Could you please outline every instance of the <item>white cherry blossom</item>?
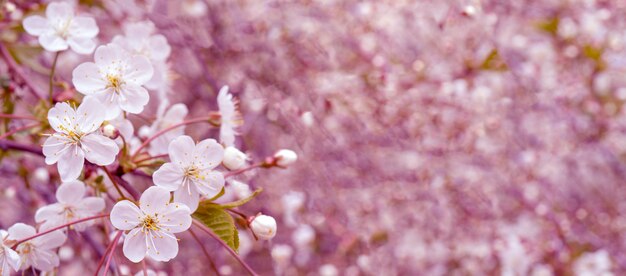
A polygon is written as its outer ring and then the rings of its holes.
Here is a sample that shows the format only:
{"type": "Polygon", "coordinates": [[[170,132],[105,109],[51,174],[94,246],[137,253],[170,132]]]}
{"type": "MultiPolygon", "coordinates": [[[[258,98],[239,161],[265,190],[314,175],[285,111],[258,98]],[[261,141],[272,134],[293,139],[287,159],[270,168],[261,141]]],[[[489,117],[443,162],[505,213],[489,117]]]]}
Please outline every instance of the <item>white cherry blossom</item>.
{"type": "MultiPolygon", "coordinates": [[[[38,210],[35,215],[35,221],[38,223],[44,223],[40,226],[40,230],[45,230],[87,217],[93,216],[105,209],[104,199],[96,197],[84,197],[86,190],[84,183],[80,181],[75,180],[63,183],[56,191],[56,196],[58,203],[51,204],[43,207],[38,210]]],[[[69,226],[77,231],[83,231],[89,226],[93,224],[93,220],[87,221],[69,226]]]]}
{"type": "MultiPolygon", "coordinates": [[[[164,108],[159,110],[157,114],[157,118],[151,126],[143,126],[139,131],[143,138],[147,138],[162,130],[171,126],[183,122],[188,113],[188,108],[182,102],[171,106],[166,112],[164,108]]],[[[148,149],[148,153],[153,156],[164,154],[168,154],[168,147],[170,142],[176,138],[184,134],[185,130],[185,125],[171,130],[163,134],[152,141],[148,149]]]]}
{"type": "Polygon", "coordinates": [[[269,240],[273,238],[276,234],[277,230],[277,224],[274,218],[270,216],[264,215],[260,214],[262,215],[258,215],[251,221],[250,226],[255,235],[260,238],[264,240],[269,240]]]}
{"type": "Polygon", "coordinates": [[[45,50],[53,52],[61,51],[70,48],[77,53],[82,54],[90,54],[95,48],[96,44],[94,39],[100,31],[94,18],[83,16],[75,16],[74,12],[74,8],[69,2],[53,2],[48,5],[45,12],[46,17],[36,15],[30,16],[24,19],[23,24],[24,29],[30,34],[38,37],[39,42],[45,50]]]}
{"type": "Polygon", "coordinates": [[[137,55],[133,56],[128,53],[117,44],[111,43],[111,44],[100,46],[96,49],[94,57],[95,62],[85,62],[74,69],[72,81],[77,91],[87,96],[98,99],[102,105],[100,110],[106,112],[105,119],[108,120],[118,117],[121,111],[136,114],[141,113],[149,100],[149,95],[147,90],[142,86],[152,78],[153,72],[153,66],[146,57],[137,55]]]}
{"type": "Polygon", "coordinates": [[[84,164],[84,158],[90,162],[99,165],[108,165],[114,162],[115,158],[119,151],[117,146],[114,141],[102,135],[98,130],[104,119],[101,105],[97,100],[89,98],[85,98],[83,102],[78,108],[74,109],[67,103],[58,103],[48,111],[48,119],[51,126],[56,132],[48,137],[43,146],[43,153],[45,156],[45,162],[49,165],[57,163],[59,173],[63,181],[69,181],[77,179],[80,175],[84,164]]]}
{"type": "Polygon", "coordinates": [[[220,136],[220,140],[225,147],[234,146],[235,136],[238,134],[236,128],[242,124],[242,120],[240,115],[237,109],[237,102],[229,92],[229,86],[225,86],[220,89],[217,99],[218,106],[220,113],[221,117],[220,136]]]}
{"type": "Polygon", "coordinates": [[[163,164],[153,175],[153,179],[155,184],[170,191],[174,191],[174,201],[186,204],[193,212],[197,209],[199,202],[200,195],[210,198],[218,194],[224,186],[224,177],[222,173],[212,170],[222,162],[224,151],[223,147],[213,139],[207,139],[195,144],[191,137],[187,136],[180,136],[172,141],[169,145],[169,157],[172,162],[163,164]]]}
{"type": "Polygon", "coordinates": [[[126,235],[124,242],[123,249],[124,255],[131,261],[137,263],[144,259],[146,255],[157,261],[168,261],[176,256],[178,252],[178,241],[174,234],[185,231],[191,226],[192,221],[191,216],[191,212],[188,207],[177,202],[170,203],[170,193],[166,190],[160,187],[153,186],[147,189],[142,195],[139,201],[139,207],[130,201],[124,200],[117,203],[113,207],[110,215],[110,219],[114,227],[120,230],[130,230],[126,235]]]}
{"type": "MultiPolygon", "coordinates": [[[[25,270],[32,266],[36,269],[43,271],[50,271],[59,265],[59,258],[55,251],[55,249],[61,246],[66,240],[66,236],[60,231],[54,231],[19,244],[16,249],[17,252],[21,258],[20,269],[25,270]]],[[[37,233],[34,227],[21,223],[17,223],[8,229],[9,234],[8,238],[16,241],[31,237],[37,234],[37,233]]]]}
{"type": "Polygon", "coordinates": [[[9,276],[11,272],[12,267],[16,272],[19,268],[20,264],[20,257],[17,252],[16,252],[6,243],[8,239],[8,232],[4,230],[0,230],[0,234],[1,238],[0,243],[0,276],[9,276]]]}

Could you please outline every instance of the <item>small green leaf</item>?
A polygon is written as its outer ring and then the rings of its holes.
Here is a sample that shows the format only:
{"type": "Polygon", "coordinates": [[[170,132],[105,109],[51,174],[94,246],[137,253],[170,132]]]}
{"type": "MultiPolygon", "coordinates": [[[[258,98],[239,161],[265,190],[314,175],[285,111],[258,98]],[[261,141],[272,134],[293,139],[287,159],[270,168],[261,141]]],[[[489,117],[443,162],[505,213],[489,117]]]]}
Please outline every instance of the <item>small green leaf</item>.
{"type": "Polygon", "coordinates": [[[209,201],[202,201],[197,209],[194,213],[193,216],[210,229],[231,248],[236,252],[238,252],[239,241],[238,236],[238,232],[235,226],[233,218],[223,209],[219,206],[209,201]]]}
{"type": "Polygon", "coordinates": [[[219,198],[225,194],[225,189],[226,188],[222,187],[221,191],[216,195],[213,197],[207,200],[210,201],[214,201],[219,198]]]}
{"type": "Polygon", "coordinates": [[[255,197],[259,195],[263,190],[264,189],[260,188],[256,190],[248,197],[237,201],[222,204],[218,205],[222,208],[227,209],[238,207],[241,206],[245,204],[251,200],[255,197]]]}

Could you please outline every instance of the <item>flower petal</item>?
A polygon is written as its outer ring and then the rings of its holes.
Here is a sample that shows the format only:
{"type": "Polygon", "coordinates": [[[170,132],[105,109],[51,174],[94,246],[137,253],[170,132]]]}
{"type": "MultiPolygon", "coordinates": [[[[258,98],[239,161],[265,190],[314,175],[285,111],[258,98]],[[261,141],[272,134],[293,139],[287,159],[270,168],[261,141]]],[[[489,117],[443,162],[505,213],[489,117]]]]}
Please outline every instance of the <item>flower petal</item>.
{"type": "Polygon", "coordinates": [[[193,157],[196,164],[200,169],[211,169],[216,167],[222,162],[224,154],[224,150],[223,146],[219,144],[216,140],[212,139],[205,139],[197,144],[193,153],[193,157]]]}
{"type": "Polygon", "coordinates": [[[178,241],[173,235],[165,233],[158,233],[157,235],[153,234],[148,236],[149,241],[151,239],[148,243],[148,256],[155,260],[160,261],[168,261],[175,257],[178,253],[178,241]]]}
{"type": "Polygon", "coordinates": [[[40,270],[43,272],[51,271],[52,270],[59,265],[59,259],[58,255],[53,252],[49,250],[36,250],[31,253],[31,258],[32,266],[36,269],[40,270]]]}
{"type": "Polygon", "coordinates": [[[167,208],[162,214],[161,219],[160,217],[161,224],[167,232],[173,233],[177,233],[185,231],[190,228],[191,224],[192,224],[191,211],[186,205],[179,205],[175,203],[171,203],[167,208]]]}
{"type": "Polygon", "coordinates": [[[93,52],[96,46],[96,42],[92,38],[80,37],[75,37],[73,36],[68,38],[67,42],[73,51],[79,54],[89,54],[93,52]]]}
{"type": "Polygon", "coordinates": [[[181,167],[186,167],[190,163],[192,159],[192,155],[195,148],[195,144],[192,138],[186,135],[182,135],[173,140],[169,145],[168,149],[170,160],[175,164],[181,167]]]}
{"type": "Polygon", "coordinates": [[[48,20],[60,20],[64,21],[73,17],[74,13],[74,7],[70,4],[66,2],[51,2],[47,7],[45,13],[48,20]]]}
{"type": "Polygon", "coordinates": [[[76,111],[66,102],[56,103],[54,107],[49,110],[47,116],[49,123],[53,129],[57,132],[66,133],[66,129],[73,129],[73,127],[76,115],[76,111]]]}
{"type": "Polygon", "coordinates": [[[28,33],[35,36],[39,36],[51,30],[51,28],[49,24],[47,19],[41,16],[37,15],[33,15],[28,17],[24,19],[23,24],[23,26],[27,33],[28,33]]]}
{"type": "Polygon", "coordinates": [[[9,235],[8,234],[8,239],[13,240],[21,240],[30,237],[34,236],[36,233],[36,231],[34,227],[23,223],[16,223],[7,230],[9,235]]]}
{"type": "Polygon", "coordinates": [[[33,239],[32,242],[39,249],[52,249],[57,248],[64,244],[66,240],[66,235],[61,231],[63,230],[57,230],[38,237],[33,239]]]}
{"type": "Polygon", "coordinates": [[[42,151],[45,157],[46,164],[51,165],[57,162],[62,155],[63,157],[64,150],[69,150],[65,148],[70,146],[67,145],[68,140],[64,138],[60,137],[56,135],[53,135],[46,139],[46,141],[44,142],[42,151]]]}
{"type": "Polygon", "coordinates": [[[91,38],[95,37],[99,33],[99,29],[96,22],[94,18],[83,16],[78,16],[73,18],[68,30],[72,37],[91,38]]]}
{"type": "Polygon", "coordinates": [[[83,137],[81,140],[82,148],[85,152],[85,158],[90,162],[99,165],[109,165],[113,163],[119,151],[119,148],[115,142],[109,138],[96,133],[92,133],[83,137]]]}
{"type": "Polygon", "coordinates": [[[140,199],[140,208],[144,213],[152,215],[156,213],[161,213],[166,208],[170,201],[170,192],[163,188],[156,186],[152,186],[144,191],[140,199]]]}
{"type": "Polygon", "coordinates": [[[75,180],[62,183],[57,190],[56,195],[57,200],[61,203],[70,204],[74,205],[80,201],[84,196],[86,190],[85,185],[82,181],[75,180]]]}
{"type": "Polygon", "coordinates": [[[142,112],[145,106],[149,100],[149,96],[148,91],[144,88],[140,86],[132,85],[126,85],[121,93],[120,97],[118,101],[119,105],[121,109],[130,113],[137,114],[142,112]]]}
{"type": "Polygon", "coordinates": [[[112,89],[107,89],[88,97],[93,97],[98,100],[101,104],[100,110],[104,110],[105,114],[105,120],[111,120],[117,117],[121,114],[121,109],[118,103],[119,96],[115,95],[112,89]]]}
{"type": "Polygon", "coordinates": [[[98,67],[102,69],[106,69],[112,66],[116,63],[125,59],[125,55],[124,50],[117,45],[110,43],[111,44],[104,45],[97,47],[94,56],[94,61],[98,67]]]}
{"type": "Polygon", "coordinates": [[[72,81],[77,91],[83,94],[87,95],[91,95],[97,92],[99,92],[105,89],[107,84],[100,73],[98,67],[95,63],[91,62],[86,62],[81,64],[74,69],[72,73],[72,81]]]}
{"type": "Polygon", "coordinates": [[[166,39],[165,36],[161,35],[154,35],[149,38],[149,40],[148,44],[151,45],[150,59],[155,60],[162,61],[167,59],[171,52],[171,48],[166,39]]]}
{"type": "Polygon", "coordinates": [[[55,203],[57,204],[53,204],[45,206],[44,206],[38,209],[35,215],[35,222],[37,223],[41,223],[45,221],[53,219],[58,216],[63,210],[63,208],[61,204],[55,203]]]}
{"type": "Polygon", "coordinates": [[[149,81],[152,78],[154,71],[153,67],[147,57],[137,55],[132,57],[129,62],[129,65],[124,75],[124,79],[129,83],[138,86],[142,85],[149,81]]]}
{"type": "Polygon", "coordinates": [[[8,247],[4,247],[5,256],[7,259],[8,264],[15,270],[17,271],[19,269],[20,263],[20,257],[18,253],[12,249],[8,247]]]}
{"type": "Polygon", "coordinates": [[[147,252],[147,248],[146,235],[142,233],[141,228],[135,228],[127,234],[124,240],[123,248],[123,252],[126,257],[132,262],[137,263],[143,260],[147,252]]]}
{"type": "Polygon", "coordinates": [[[60,177],[65,182],[77,179],[80,175],[82,171],[84,163],[85,155],[82,149],[80,149],[77,145],[73,145],[68,149],[66,150],[58,160],[57,165],[60,177]]]}
{"type": "Polygon", "coordinates": [[[92,97],[86,97],[77,109],[76,113],[78,120],[76,120],[77,128],[84,133],[90,133],[96,131],[101,125],[105,119],[104,118],[105,114],[101,110],[102,104],[96,99],[92,97]]]}
{"type": "Polygon", "coordinates": [[[77,206],[81,213],[89,213],[89,215],[94,214],[95,214],[104,210],[105,206],[105,202],[103,198],[93,197],[88,197],[83,199],[77,204],[77,206]]]}
{"type": "Polygon", "coordinates": [[[217,171],[204,170],[200,173],[202,177],[198,179],[194,178],[193,180],[196,187],[200,193],[204,196],[208,198],[212,198],[220,192],[224,186],[225,181],[224,177],[222,173],[217,171]]]}
{"type": "Polygon", "coordinates": [[[64,50],[68,49],[68,43],[61,37],[56,34],[42,34],[44,35],[39,36],[38,40],[44,49],[51,52],[55,52],[64,50]]]}
{"type": "Polygon", "coordinates": [[[174,192],[174,203],[180,203],[185,205],[189,208],[192,213],[198,208],[200,197],[200,195],[195,186],[196,185],[185,184],[181,188],[174,192]]]}
{"type": "Polygon", "coordinates": [[[172,163],[164,163],[158,170],[154,172],[153,177],[154,184],[160,187],[164,188],[169,191],[173,191],[178,189],[182,184],[184,174],[181,168],[176,165],[172,163]]]}
{"type": "Polygon", "coordinates": [[[110,215],[110,220],[114,227],[120,230],[130,230],[136,227],[141,223],[141,219],[143,215],[140,209],[133,203],[127,200],[122,200],[115,204],[112,209],[110,215]]]}

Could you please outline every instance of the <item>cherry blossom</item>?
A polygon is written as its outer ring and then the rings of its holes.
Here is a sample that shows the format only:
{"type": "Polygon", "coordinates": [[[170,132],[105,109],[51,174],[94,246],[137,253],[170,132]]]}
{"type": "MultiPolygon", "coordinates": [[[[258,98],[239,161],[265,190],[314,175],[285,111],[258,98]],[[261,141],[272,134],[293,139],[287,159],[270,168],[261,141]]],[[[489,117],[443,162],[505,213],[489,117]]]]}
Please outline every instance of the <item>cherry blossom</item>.
{"type": "Polygon", "coordinates": [[[264,240],[269,240],[273,238],[276,234],[277,229],[277,225],[275,220],[272,216],[262,215],[258,215],[251,221],[250,226],[252,230],[256,236],[264,240]]]}
{"type": "MultiPolygon", "coordinates": [[[[186,105],[180,103],[178,104],[174,104],[165,111],[165,108],[161,108],[157,114],[157,119],[149,126],[143,126],[139,131],[141,137],[146,138],[160,131],[183,121],[188,113],[188,109],[186,105]]],[[[169,143],[177,137],[184,134],[185,130],[185,126],[181,126],[167,132],[153,140],[150,144],[148,151],[149,155],[156,155],[167,154],[169,143]]]]}
{"type": "Polygon", "coordinates": [[[173,258],[178,254],[178,241],[174,234],[185,231],[190,227],[192,222],[190,209],[186,206],[177,202],[170,203],[170,194],[167,190],[160,187],[153,186],[147,189],[141,196],[139,203],[139,207],[130,201],[126,200],[121,201],[115,204],[110,215],[110,219],[114,227],[120,230],[130,230],[126,235],[124,242],[123,249],[124,255],[131,261],[137,263],[144,259],[146,255],[155,260],[160,261],[168,261],[173,258]]]}
{"type": "MultiPolygon", "coordinates": [[[[44,223],[40,226],[40,230],[45,230],[84,218],[92,216],[104,210],[105,206],[104,199],[96,197],[84,197],[86,188],[83,182],[76,180],[64,183],[56,190],[56,196],[58,203],[51,204],[43,207],[38,210],[35,215],[35,221],[38,223],[44,223]]],[[[93,224],[93,220],[71,225],[69,227],[79,231],[83,231],[89,226],[93,224]]]]}
{"type": "Polygon", "coordinates": [[[197,209],[200,195],[210,198],[218,194],[224,186],[225,181],[222,173],[212,170],[222,162],[224,151],[223,147],[213,139],[207,139],[195,144],[192,138],[188,136],[180,136],[172,141],[169,145],[169,157],[171,162],[163,164],[153,175],[153,179],[155,184],[170,191],[174,191],[174,200],[187,205],[193,212],[197,209]]]}
{"type": "Polygon", "coordinates": [[[45,12],[46,17],[35,15],[25,18],[23,22],[24,29],[30,34],[38,37],[39,42],[45,50],[53,52],[62,51],[70,48],[77,53],[82,54],[90,54],[95,48],[96,44],[94,39],[100,31],[94,18],[83,16],[75,16],[74,12],[74,8],[69,2],[53,2],[48,5],[45,12]]]}
{"type": "Polygon", "coordinates": [[[17,252],[16,252],[7,244],[8,236],[8,232],[4,230],[0,230],[0,235],[1,241],[0,248],[0,276],[10,276],[10,268],[13,268],[16,272],[19,268],[20,264],[20,257],[17,252]]]}
{"type": "Polygon", "coordinates": [[[136,114],[141,113],[149,100],[149,95],[147,90],[142,86],[152,78],[153,72],[153,66],[146,57],[137,55],[132,56],[122,49],[119,45],[112,43],[111,44],[100,46],[96,49],[94,57],[95,62],[88,62],[81,64],[73,70],[73,76],[72,81],[77,91],[87,96],[98,99],[102,105],[100,110],[106,112],[105,119],[109,120],[118,117],[121,111],[136,114]]]}
{"type": "MultiPolygon", "coordinates": [[[[19,244],[16,249],[17,252],[21,258],[20,269],[25,270],[32,266],[36,269],[43,271],[50,271],[59,265],[59,258],[54,250],[62,245],[66,240],[66,236],[59,230],[32,239],[19,244]]],[[[8,239],[15,240],[20,240],[31,237],[37,234],[37,233],[34,227],[21,223],[17,223],[8,229],[8,239]]]]}
{"type": "Polygon", "coordinates": [[[96,100],[92,98],[85,98],[83,102],[78,108],[74,109],[67,103],[58,103],[48,111],[48,119],[51,126],[56,132],[48,137],[43,146],[43,152],[46,164],[52,164],[57,163],[59,173],[63,181],[69,181],[77,179],[81,173],[85,159],[92,163],[99,165],[108,165],[114,162],[115,158],[119,151],[117,146],[114,141],[102,135],[97,131],[104,120],[104,115],[100,103],[96,100]]]}
{"type": "Polygon", "coordinates": [[[237,109],[237,102],[229,92],[229,86],[224,86],[219,90],[217,101],[221,117],[220,136],[220,140],[226,147],[230,146],[234,146],[235,136],[238,134],[235,128],[241,125],[242,121],[241,117],[237,109]]]}

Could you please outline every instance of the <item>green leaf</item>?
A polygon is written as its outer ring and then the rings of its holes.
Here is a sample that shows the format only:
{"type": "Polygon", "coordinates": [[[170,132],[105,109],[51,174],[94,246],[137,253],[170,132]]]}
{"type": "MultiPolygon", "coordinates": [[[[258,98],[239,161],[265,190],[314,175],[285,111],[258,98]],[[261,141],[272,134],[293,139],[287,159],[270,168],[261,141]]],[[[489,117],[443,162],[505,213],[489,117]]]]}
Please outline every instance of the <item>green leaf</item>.
{"type": "Polygon", "coordinates": [[[202,201],[193,216],[203,224],[209,228],[230,247],[236,252],[238,252],[239,243],[238,232],[235,226],[233,217],[223,209],[220,206],[209,201],[202,201]]]}
{"type": "Polygon", "coordinates": [[[255,197],[259,195],[263,190],[264,189],[260,188],[256,190],[248,197],[237,201],[222,204],[218,205],[222,208],[227,209],[238,207],[241,206],[245,204],[251,200],[255,197]]]}
{"type": "Polygon", "coordinates": [[[222,187],[221,191],[216,195],[213,197],[207,200],[210,201],[214,201],[219,198],[225,194],[225,189],[226,188],[222,187]]]}

